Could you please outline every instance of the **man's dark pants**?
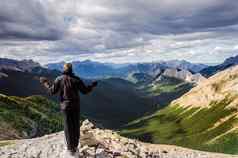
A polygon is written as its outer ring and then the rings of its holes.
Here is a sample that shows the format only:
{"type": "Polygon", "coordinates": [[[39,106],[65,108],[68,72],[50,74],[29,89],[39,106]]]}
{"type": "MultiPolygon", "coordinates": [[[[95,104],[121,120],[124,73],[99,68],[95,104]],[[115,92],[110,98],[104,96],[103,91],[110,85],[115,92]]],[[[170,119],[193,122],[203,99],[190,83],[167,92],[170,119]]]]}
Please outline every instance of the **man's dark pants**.
{"type": "Polygon", "coordinates": [[[79,107],[79,103],[77,102],[64,102],[62,103],[61,104],[61,110],[64,116],[64,131],[67,145],[67,149],[71,151],[75,151],[79,143],[80,128],[79,125],[79,114],[80,116],[79,107]]]}

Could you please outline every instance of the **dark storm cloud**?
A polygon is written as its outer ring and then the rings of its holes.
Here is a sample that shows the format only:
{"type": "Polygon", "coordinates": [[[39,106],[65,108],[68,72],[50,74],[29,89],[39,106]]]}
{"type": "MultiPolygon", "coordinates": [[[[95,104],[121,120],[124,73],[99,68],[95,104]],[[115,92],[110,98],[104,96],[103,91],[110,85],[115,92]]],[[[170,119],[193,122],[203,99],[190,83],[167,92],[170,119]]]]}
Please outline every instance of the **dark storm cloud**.
{"type": "Polygon", "coordinates": [[[21,56],[23,51],[29,58],[37,54],[42,56],[36,57],[45,62],[49,59],[54,59],[56,55],[61,59],[67,59],[76,56],[93,59],[104,59],[115,61],[113,57],[122,61],[129,62],[133,60],[167,59],[182,58],[199,60],[206,56],[207,60],[217,60],[216,53],[220,53],[220,61],[229,55],[228,51],[236,50],[236,44],[238,41],[238,3],[234,0],[132,0],[29,0],[1,0],[0,7],[0,36],[2,52],[9,53],[9,57],[18,55],[21,56]],[[30,44],[29,41],[35,41],[30,44]]]}
{"type": "Polygon", "coordinates": [[[185,0],[183,1],[174,1],[170,0],[166,1],[154,1],[150,0],[144,1],[127,1],[105,1],[97,4],[105,7],[109,10],[107,14],[106,13],[98,14],[92,14],[86,17],[94,23],[96,27],[104,29],[110,29],[119,32],[144,33],[148,33],[154,35],[168,34],[175,33],[185,33],[199,31],[203,31],[207,29],[212,28],[224,27],[237,24],[238,22],[238,3],[234,0],[230,0],[216,1],[208,0],[204,2],[190,1],[185,0]]]}
{"type": "MultiPolygon", "coordinates": [[[[91,26],[87,28],[94,30],[103,36],[97,39],[103,44],[105,49],[129,48],[149,43],[148,41],[159,36],[172,34],[177,35],[199,32],[214,32],[218,34],[226,33],[231,31],[229,27],[238,23],[238,3],[234,0],[225,0],[219,1],[213,0],[201,1],[185,0],[181,1],[169,0],[154,1],[150,0],[144,1],[140,0],[134,1],[123,0],[115,1],[104,0],[98,1],[83,1],[79,5],[77,16],[82,21],[87,21],[91,26]]],[[[217,36],[211,33],[209,34],[213,36],[206,38],[214,38],[217,36]]],[[[76,37],[80,39],[80,36],[76,37]]]]}
{"type": "Polygon", "coordinates": [[[33,40],[56,40],[61,38],[64,32],[63,29],[64,25],[60,25],[60,21],[57,21],[57,16],[55,20],[54,14],[50,15],[48,14],[49,12],[44,8],[40,2],[33,0],[1,0],[0,5],[0,39],[14,39],[33,40]]]}
{"type": "MultiPolygon", "coordinates": [[[[133,46],[135,44],[133,40],[139,36],[144,36],[144,34],[156,35],[190,33],[193,32],[205,31],[212,28],[226,27],[238,23],[238,3],[234,0],[221,0],[223,1],[208,0],[204,2],[190,1],[187,0],[179,1],[166,0],[156,1],[149,0],[145,1],[140,0],[134,1],[121,0],[117,1],[106,0],[96,1],[89,0],[87,1],[70,1],[72,5],[70,9],[74,9],[69,16],[67,11],[59,15],[55,14],[53,9],[57,10],[57,3],[60,1],[54,1],[54,5],[49,12],[42,4],[46,4],[48,1],[24,0],[2,0],[0,7],[0,38],[3,39],[7,38],[14,39],[51,40],[56,40],[62,38],[67,31],[67,27],[64,26],[62,19],[73,16],[83,21],[88,21],[92,25],[91,29],[101,32],[108,31],[112,33],[104,33],[113,40],[120,39],[122,44],[115,43],[115,47],[125,45],[126,48],[132,39],[133,46]],[[61,21],[56,18],[56,16],[61,16],[61,21]],[[83,10],[80,6],[86,6],[83,10]],[[76,7],[72,6],[76,3],[76,7]]],[[[114,46],[106,39],[104,37],[106,47],[111,48],[114,46]]],[[[81,38],[80,36],[74,38],[81,38]]]]}

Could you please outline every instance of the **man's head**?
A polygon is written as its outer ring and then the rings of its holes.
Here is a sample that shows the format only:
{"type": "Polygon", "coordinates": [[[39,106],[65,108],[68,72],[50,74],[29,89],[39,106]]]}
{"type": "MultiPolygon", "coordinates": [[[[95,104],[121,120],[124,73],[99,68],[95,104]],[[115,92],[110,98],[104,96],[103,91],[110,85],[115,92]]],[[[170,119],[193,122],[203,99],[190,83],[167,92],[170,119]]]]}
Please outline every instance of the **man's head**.
{"type": "Polygon", "coordinates": [[[63,70],[64,72],[68,73],[72,73],[73,71],[73,67],[71,63],[66,63],[65,65],[64,63],[63,70]]]}

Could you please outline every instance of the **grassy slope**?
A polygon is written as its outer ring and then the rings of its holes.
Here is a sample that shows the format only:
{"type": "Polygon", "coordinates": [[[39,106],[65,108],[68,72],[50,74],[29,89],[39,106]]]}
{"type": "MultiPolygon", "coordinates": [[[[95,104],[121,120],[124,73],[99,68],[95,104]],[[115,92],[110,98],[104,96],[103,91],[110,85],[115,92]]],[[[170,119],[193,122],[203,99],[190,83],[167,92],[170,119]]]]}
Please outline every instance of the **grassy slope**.
{"type": "Polygon", "coordinates": [[[182,107],[178,105],[171,105],[165,108],[150,116],[145,117],[139,120],[135,121],[128,125],[125,129],[121,131],[121,134],[125,136],[136,138],[154,143],[171,144],[187,147],[195,149],[234,154],[238,154],[238,129],[231,130],[233,126],[238,124],[237,109],[226,108],[232,98],[227,98],[219,102],[212,102],[209,108],[189,108],[182,107]],[[218,123],[223,119],[224,119],[222,123],[218,123]]]}
{"type": "Polygon", "coordinates": [[[58,105],[50,101],[43,97],[37,96],[33,96],[25,98],[1,95],[0,96],[0,140],[8,139],[25,138],[40,136],[45,134],[54,132],[59,131],[63,129],[62,118],[58,108],[58,105]]]}

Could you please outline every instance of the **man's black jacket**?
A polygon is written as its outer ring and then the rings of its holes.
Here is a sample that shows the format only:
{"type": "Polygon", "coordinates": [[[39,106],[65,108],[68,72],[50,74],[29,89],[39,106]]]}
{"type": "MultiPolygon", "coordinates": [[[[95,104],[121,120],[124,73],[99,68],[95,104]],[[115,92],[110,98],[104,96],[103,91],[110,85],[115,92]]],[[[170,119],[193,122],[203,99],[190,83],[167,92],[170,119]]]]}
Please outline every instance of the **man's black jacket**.
{"type": "Polygon", "coordinates": [[[96,86],[97,83],[95,82],[91,85],[90,86],[86,86],[80,78],[76,76],[72,73],[63,73],[63,74],[55,79],[54,83],[50,86],[50,85],[48,82],[45,84],[48,90],[51,95],[57,94],[59,91],[60,101],[62,103],[68,102],[75,103],[79,103],[80,99],[79,95],[79,91],[84,94],[86,94],[92,91],[93,87],[96,86]]]}

